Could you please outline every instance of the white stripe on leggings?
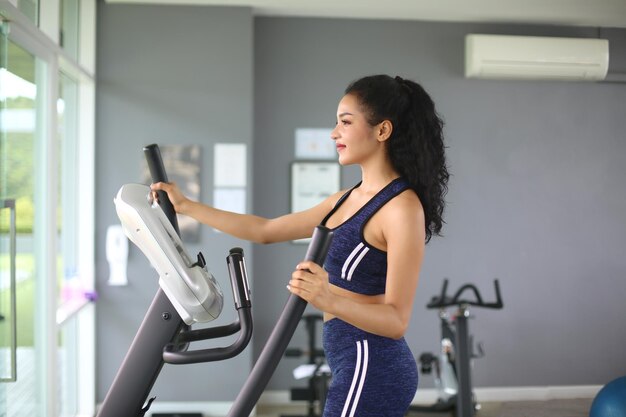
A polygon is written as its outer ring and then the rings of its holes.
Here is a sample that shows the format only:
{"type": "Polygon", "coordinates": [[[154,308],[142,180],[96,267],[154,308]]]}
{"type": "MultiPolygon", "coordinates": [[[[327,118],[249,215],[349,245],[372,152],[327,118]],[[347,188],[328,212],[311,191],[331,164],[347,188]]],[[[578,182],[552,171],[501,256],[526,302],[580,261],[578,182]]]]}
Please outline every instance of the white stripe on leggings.
{"type": "Polygon", "coordinates": [[[366,375],[368,366],[368,344],[367,340],[364,340],[363,343],[364,356],[363,363],[363,370],[362,370],[359,384],[352,407],[352,410],[349,417],[353,417],[357,408],[360,397],[365,380],[366,375]]]}
{"type": "Polygon", "coordinates": [[[362,389],[365,379],[365,375],[367,370],[368,354],[368,350],[367,339],[363,343],[363,347],[364,353],[362,354],[361,340],[356,342],[357,348],[357,355],[355,367],[355,370],[351,384],[342,412],[341,417],[345,417],[351,402],[352,402],[352,408],[351,406],[349,417],[353,417],[356,410],[362,389]],[[358,387],[356,393],[355,398],[351,401],[357,382],[358,380],[358,387]]]}

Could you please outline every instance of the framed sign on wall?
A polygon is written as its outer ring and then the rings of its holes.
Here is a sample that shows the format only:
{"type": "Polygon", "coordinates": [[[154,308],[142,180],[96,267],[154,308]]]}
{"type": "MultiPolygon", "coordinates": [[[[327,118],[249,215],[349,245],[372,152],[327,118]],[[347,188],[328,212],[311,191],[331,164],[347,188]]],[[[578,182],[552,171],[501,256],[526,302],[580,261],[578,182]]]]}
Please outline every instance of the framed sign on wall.
{"type": "MultiPolygon", "coordinates": [[[[291,164],[291,212],[296,212],[308,209],[318,204],[331,195],[339,191],[341,186],[340,175],[340,165],[335,161],[296,161],[291,164]]],[[[307,243],[309,239],[302,239],[293,242],[296,243],[307,243]]]]}

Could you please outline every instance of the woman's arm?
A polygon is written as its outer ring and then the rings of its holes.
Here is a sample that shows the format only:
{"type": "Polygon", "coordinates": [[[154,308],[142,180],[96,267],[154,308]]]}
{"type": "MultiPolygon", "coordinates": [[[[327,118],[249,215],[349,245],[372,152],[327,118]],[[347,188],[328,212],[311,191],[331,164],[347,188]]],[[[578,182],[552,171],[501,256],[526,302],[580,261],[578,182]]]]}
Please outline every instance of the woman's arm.
{"type": "Polygon", "coordinates": [[[247,214],[241,214],[218,209],[202,203],[191,200],[184,196],[175,183],[160,183],[151,184],[152,191],[160,190],[166,192],[177,213],[189,216],[204,224],[241,239],[247,240],[257,243],[273,243],[292,240],[311,236],[313,230],[330,210],[342,194],[341,192],[334,194],[316,206],[304,211],[284,215],[273,219],[247,214]]]}
{"type": "Polygon", "coordinates": [[[291,292],[300,296],[322,311],[329,313],[363,330],[379,335],[396,339],[404,336],[410,320],[415,292],[417,287],[424,250],[425,235],[423,211],[419,202],[410,198],[404,198],[389,203],[389,210],[385,210],[384,235],[387,245],[388,266],[386,287],[383,302],[376,304],[364,303],[339,295],[332,291],[328,282],[328,274],[318,265],[308,262],[301,262],[294,273],[288,287],[291,292]]]}

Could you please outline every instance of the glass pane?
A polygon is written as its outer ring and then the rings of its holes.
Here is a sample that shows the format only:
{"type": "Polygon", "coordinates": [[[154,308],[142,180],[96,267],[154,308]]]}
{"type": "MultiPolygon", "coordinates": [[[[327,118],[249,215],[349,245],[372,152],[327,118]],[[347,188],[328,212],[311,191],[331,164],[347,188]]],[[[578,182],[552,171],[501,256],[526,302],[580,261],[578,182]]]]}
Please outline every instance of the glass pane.
{"type": "MultiPolygon", "coordinates": [[[[15,219],[14,214],[14,201],[8,198],[6,191],[6,175],[1,167],[6,164],[5,134],[2,128],[3,122],[2,117],[6,100],[1,99],[0,104],[0,151],[0,381],[5,382],[13,381],[16,377],[15,361],[16,349],[15,308],[15,256],[14,249],[15,245],[14,230],[15,219]]],[[[8,27],[7,22],[1,22],[0,27],[0,69],[6,68],[7,50],[8,43],[6,35],[8,27]]],[[[2,410],[6,409],[6,394],[4,386],[0,386],[0,415],[2,415],[2,410]]],[[[0,97],[4,96],[5,83],[0,79],[0,97]]]]}
{"type": "Polygon", "coordinates": [[[60,44],[71,57],[78,61],[78,50],[79,28],[79,0],[60,0],[60,44]]]}
{"type": "Polygon", "coordinates": [[[78,162],[77,158],[78,144],[77,136],[78,124],[78,83],[67,75],[60,73],[59,97],[57,103],[58,130],[57,135],[57,148],[59,157],[58,176],[59,180],[58,201],[57,211],[58,215],[57,224],[58,241],[57,266],[57,277],[59,277],[58,306],[62,308],[64,304],[75,304],[84,300],[78,276],[77,253],[78,232],[76,226],[76,221],[78,217],[77,196],[77,170],[78,162]]]}
{"type": "Polygon", "coordinates": [[[39,0],[18,0],[17,3],[18,9],[30,20],[36,25],[39,26],[39,0]]]}
{"type": "Polygon", "coordinates": [[[9,417],[27,415],[42,415],[42,399],[38,388],[42,366],[37,360],[43,341],[35,335],[35,325],[36,309],[43,305],[37,294],[39,267],[36,246],[37,239],[41,239],[42,228],[38,226],[35,214],[36,197],[35,180],[39,174],[39,165],[36,156],[38,139],[42,130],[39,125],[42,119],[39,110],[39,100],[36,78],[41,68],[35,57],[9,40],[6,68],[0,69],[2,112],[0,116],[1,140],[0,170],[1,186],[5,198],[15,200],[17,235],[16,241],[17,361],[17,382],[3,385],[4,408],[0,410],[1,415],[9,417]]]}
{"type": "MultiPolygon", "coordinates": [[[[10,199],[5,199],[1,196],[3,192],[0,187],[0,382],[13,382],[16,377],[16,334],[15,311],[16,302],[15,295],[15,280],[16,272],[15,263],[14,210],[14,202],[10,199]]],[[[0,404],[4,394],[0,390],[0,404]]],[[[0,155],[4,153],[0,148],[0,155]]]]}

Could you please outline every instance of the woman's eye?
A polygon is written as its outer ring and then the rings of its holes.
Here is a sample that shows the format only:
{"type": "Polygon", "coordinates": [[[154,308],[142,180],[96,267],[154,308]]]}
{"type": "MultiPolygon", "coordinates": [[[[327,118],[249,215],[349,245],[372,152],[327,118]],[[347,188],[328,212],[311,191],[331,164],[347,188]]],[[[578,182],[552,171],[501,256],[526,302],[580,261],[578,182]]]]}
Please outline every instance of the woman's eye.
{"type": "Polygon", "coordinates": [[[341,123],[344,125],[349,125],[350,123],[350,121],[346,120],[341,120],[341,123]]]}

